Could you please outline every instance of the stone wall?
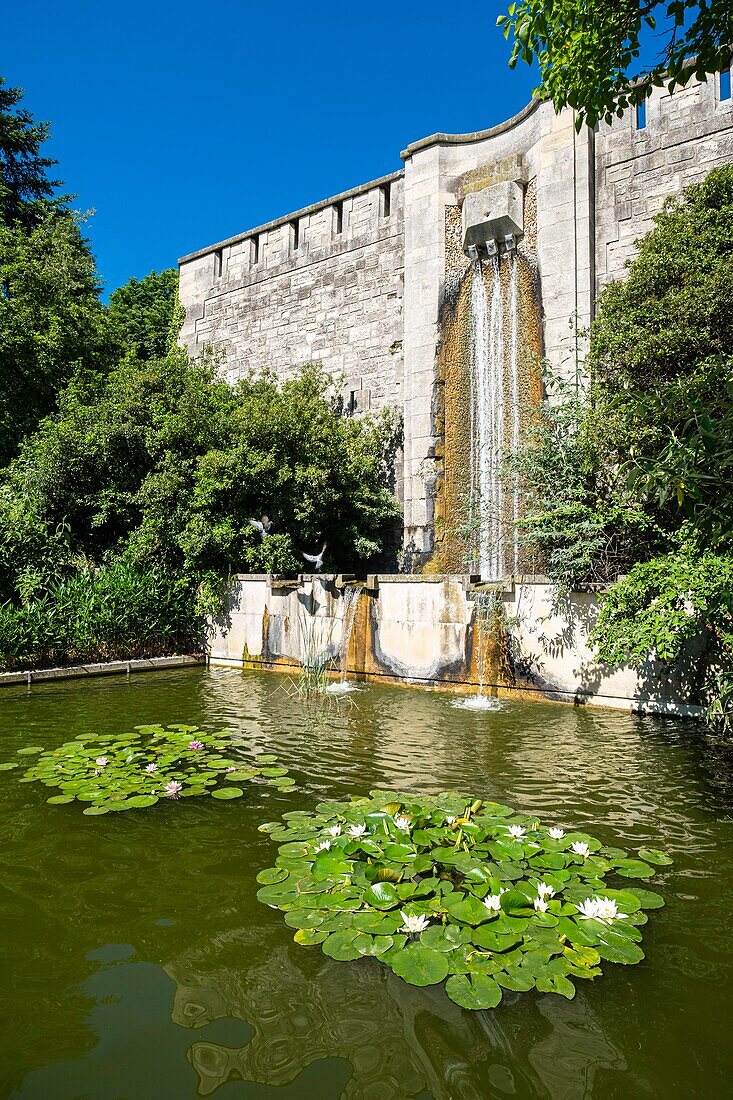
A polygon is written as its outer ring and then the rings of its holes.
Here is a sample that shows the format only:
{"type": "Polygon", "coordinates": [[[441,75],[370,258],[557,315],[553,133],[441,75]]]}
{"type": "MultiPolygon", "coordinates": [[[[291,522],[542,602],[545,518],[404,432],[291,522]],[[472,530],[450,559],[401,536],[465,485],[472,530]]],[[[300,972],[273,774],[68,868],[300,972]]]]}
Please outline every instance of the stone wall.
{"type": "Polygon", "coordinates": [[[635,111],[629,111],[610,125],[601,124],[596,139],[596,188],[595,199],[597,292],[609,281],[622,277],[626,263],[636,253],[635,242],[650,229],[666,198],[703,179],[713,168],[733,161],[733,99],[721,100],[719,77],[711,77],[707,83],[694,82],[671,95],[664,89],[655,89],[646,106],[646,126],[639,128],[635,111]]]}
{"type": "Polygon", "coordinates": [[[611,124],[576,132],[573,111],[554,112],[550,103],[534,101],[513,118],[486,131],[461,135],[436,134],[410,145],[402,154],[405,169],[182,258],[180,295],[186,316],[181,339],[194,355],[208,345],[220,358],[225,375],[233,380],[248,370],[270,368],[283,378],[310,361],[343,378],[345,406],[354,414],[393,405],[404,413],[404,449],[396,479],[404,507],[405,560],[415,569],[429,563],[435,551],[436,495],[442,478],[447,482],[440,352],[447,303],[455,293],[455,278],[445,224],[457,213],[466,194],[501,179],[531,184],[533,245],[541,332],[532,335],[533,353],[541,352],[560,372],[582,371],[586,331],[593,317],[597,295],[608,280],[618,278],[664,200],[733,158],[733,100],[721,100],[718,78],[670,93],[656,89],[646,108],[646,126],[640,128],[633,110],[611,124]]]}
{"type": "Polygon", "coordinates": [[[403,233],[403,174],[397,173],[181,259],[181,299],[187,314],[181,338],[193,355],[207,346],[218,356],[227,378],[232,381],[251,370],[271,369],[284,378],[307,363],[319,363],[334,377],[343,376],[344,402],[354,412],[401,404],[402,365],[403,233]]]}
{"type": "Polygon", "coordinates": [[[226,612],[209,630],[208,657],[211,663],[295,673],[308,655],[328,661],[334,677],[344,670],[350,679],[408,684],[474,694],[478,690],[492,696],[519,696],[682,716],[700,715],[701,710],[683,670],[672,675],[662,666],[650,661],[638,673],[628,668],[612,671],[597,664],[586,640],[597,613],[597,596],[590,593],[569,593],[560,604],[549,585],[542,583],[507,584],[493,594],[496,615],[485,617],[481,601],[491,594],[467,584],[465,576],[375,575],[360,592],[354,616],[347,615],[346,588],[332,576],[304,576],[288,587],[263,575],[238,577],[232,582],[226,612]]]}

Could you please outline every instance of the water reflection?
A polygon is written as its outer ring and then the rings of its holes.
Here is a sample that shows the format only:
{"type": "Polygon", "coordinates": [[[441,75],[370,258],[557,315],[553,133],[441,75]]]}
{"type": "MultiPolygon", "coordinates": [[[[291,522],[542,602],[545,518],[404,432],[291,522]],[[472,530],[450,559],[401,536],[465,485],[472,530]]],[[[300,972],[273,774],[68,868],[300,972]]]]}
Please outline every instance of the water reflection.
{"type": "Polygon", "coordinates": [[[338,1098],[448,1100],[478,1097],[612,1098],[723,1095],[729,1091],[730,984],[733,978],[729,940],[733,870],[733,745],[688,726],[587,709],[503,701],[502,710],[484,714],[455,709],[448,695],[368,685],[346,703],[311,708],[289,694],[281,677],[220,670],[193,670],[144,677],[39,685],[29,693],[7,689],[0,697],[0,732],[5,760],[21,742],[54,745],[85,731],[116,732],[145,721],[191,721],[210,729],[233,726],[246,751],[275,749],[300,784],[290,796],[261,787],[229,806],[202,800],[125,815],[86,819],[71,806],[48,806],[36,785],[18,785],[13,772],[0,775],[0,845],[4,918],[0,965],[12,1008],[0,1033],[0,1096],[36,1100],[189,1100],[218,1091],[234,1100],[334,1100],[338,1098]],[[608,966],[601,980],[581,987],[575,1000],[510,993],[496,1012],[466,1013],[451,1003],[440,988],[409,988],[374,960],[340,964],[294,944],[281,916],[255,902],[255,875],[273,860],[274,846],[255,826],[290,809],[311,808],[323,795],[341,797],[376,785],[409,787],[430,793],[449,787],[497,798],[561,826],[586,826],[606,841],[666,848],[676,859],[656,880],[669,905],[653,915],[645,934],[646,961],[637,967],[608,966]]]}
{"type": "Polygon", "coordinates": [[[375,959],[351,963],[334,962],[318,952],[282,943],[276,931],[262,927],[241,929],[204,953],[189,953],[164,967],[177,986],[171,1018],[184,1028],[205,1029],[219,1018],[238,1017],[253,1031],[246,1044],[235,1048],[204,1038],[193,1043],[187,1055],[197,1074],[199,1093],[206,1097],[228,1082],[237,1080],[280,1086],[291,1083],[313,1062],[336,1058],[349,1062],[352,1074],[341,1096],[345,1100],[393,1100],[426,1095],[438,1100],[476,1100],[488,1096],[585,1096],[588,1083],[600,1068],[624,1066],[623,1054],[608,1040],[584,995],[546,1011],[541,999],[508,993],[501,1012],[467,1013],[452,1003],[440,988],[410,988],[375,959]],[[240,960],[259,956],[259,962],[243,970],[240,960]]]}

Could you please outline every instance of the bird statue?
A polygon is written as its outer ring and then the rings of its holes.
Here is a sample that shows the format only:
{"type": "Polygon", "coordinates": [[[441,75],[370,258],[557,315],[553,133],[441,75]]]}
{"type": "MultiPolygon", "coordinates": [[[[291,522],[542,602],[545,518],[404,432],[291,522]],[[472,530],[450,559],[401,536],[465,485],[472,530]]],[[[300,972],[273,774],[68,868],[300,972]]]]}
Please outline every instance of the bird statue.
{"type": "Polygon", "coordinates": [[[303,558],[307,561],[313,563],[315,570],[319,572],[322,568],[324,555],[327,547],[325,541],[319,554],[313,555],[302,553],[303,558]]]}
{"type": "Polygon", "coordinates": [[[272,523],[268,516],[263,514],[261,520],[249,519],[249,524],[259,533],[262,540],[264,541],[271,533],[272,523]]]}

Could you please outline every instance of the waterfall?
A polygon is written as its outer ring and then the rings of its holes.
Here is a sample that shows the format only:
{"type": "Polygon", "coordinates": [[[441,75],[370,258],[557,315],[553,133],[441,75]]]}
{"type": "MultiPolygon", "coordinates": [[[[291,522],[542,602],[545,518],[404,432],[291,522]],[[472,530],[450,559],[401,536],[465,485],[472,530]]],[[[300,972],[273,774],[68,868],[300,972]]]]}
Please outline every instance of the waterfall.
{"type": "MultiPolygon", "coordinates": [[[[520,432],[519,386],[518,367],[518,265],[516,252],[512,251],[510,261],[510,318],[511,324],[510,349],[512,427],[511,438],[511,453],[515,456],[519,448],[520,432]]],[[[513,558],[513,574],[519,573],[519,532],[517,526],[519,515],[519,489],[517,473],[513,470],[512,477],[513,558]]]]}
{"type": "Polygon", "coordinates": [[[340,650],[340,680],[342,685],[346,681],[349,646],[353,630],[359,598],[364,585],[353,585],[344,589],[343,598],[342,631],[340,650]]]}
{"type": "Polygon", "coordinates": [[[471,292],[471,332],[472,366],[471,370],[472,481],[473,523],[478,532],[478,567],[481,575],[495,579],[504,575],[503,525],[504,511],[504,492],[501,475],[504,446],[505,387],[504,380],[504,356],[505,352],[504,319],[499,260],[495,257],[491,261],[492,282],[491,303],[489,311],[481,259],[475,261],[471,292]]]}

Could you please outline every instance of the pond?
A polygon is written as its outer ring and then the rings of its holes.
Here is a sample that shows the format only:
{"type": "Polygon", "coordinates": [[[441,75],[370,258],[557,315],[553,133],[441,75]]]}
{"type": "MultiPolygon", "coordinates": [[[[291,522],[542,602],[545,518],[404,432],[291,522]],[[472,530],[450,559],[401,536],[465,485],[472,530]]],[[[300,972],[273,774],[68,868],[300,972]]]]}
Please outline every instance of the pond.
{"type": "Polygon", "coordinates": [[[275,752],[299,783],[291,794],[252,784],[236,802],[191,799],[124,814],[84,818],[79,805],[47,805],[44,787],[17,783],[18,772],[0,773],[3,1002],[8,1008],[0,1050],[0,1095],[25,1100],[181,1100],[215,1094],[218,1100],[404,1100],[470,1100],[487,1097],[707,1097],[729,1095],[733,908],[733,747],[693,726],[540,702],[508,701],[489,713],[456,708],[447,694],[370,685],[344,701],[315,705],[298,699],[282,676],[217,669],[193,669],[6,689],[0,696],[1,758],[7,761],[22,744],[56,745],[83,732],[121,733],[142,722],[186,722],[212,731],[231,725],[248,751],[275,752]],[[608,844],[662,848],[675,858],[651,883],[668,901],[644,929],[645,961],[634,967],[606,964],[601,979],[580,983],[575,999],[508,991],[494,1011],[468,1013],[449,1000],[441,987],[411,988],[374,959],[340,963],[294,943],[280,913],[256,902],[256,873],[274,862],[276,847],[256,826],[291,809],[312,809],[319,799],[364,793],[376,785],[428,793],[451,789],[500,800],[550,823],[586,829],[608,844]]]}

